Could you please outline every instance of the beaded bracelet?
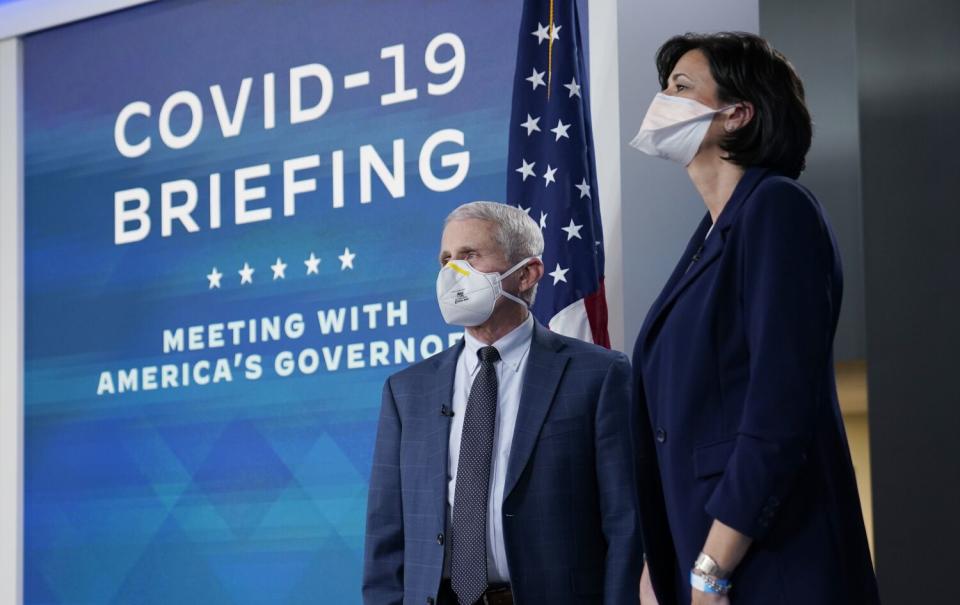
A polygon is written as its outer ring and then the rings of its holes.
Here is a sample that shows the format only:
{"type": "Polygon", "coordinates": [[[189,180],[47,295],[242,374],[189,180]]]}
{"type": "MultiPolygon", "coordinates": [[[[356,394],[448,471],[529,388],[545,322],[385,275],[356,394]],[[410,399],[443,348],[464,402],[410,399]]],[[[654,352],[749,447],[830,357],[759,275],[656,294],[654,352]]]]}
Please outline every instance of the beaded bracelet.
{"type": "Polygon", "coordinates": [[[727,595],[732,587],[732,585],[728,579],[722,579],[698,574],[694,571],[690,572],[690,583],[692,588],[708,593],[723,595],[727,595]]]}

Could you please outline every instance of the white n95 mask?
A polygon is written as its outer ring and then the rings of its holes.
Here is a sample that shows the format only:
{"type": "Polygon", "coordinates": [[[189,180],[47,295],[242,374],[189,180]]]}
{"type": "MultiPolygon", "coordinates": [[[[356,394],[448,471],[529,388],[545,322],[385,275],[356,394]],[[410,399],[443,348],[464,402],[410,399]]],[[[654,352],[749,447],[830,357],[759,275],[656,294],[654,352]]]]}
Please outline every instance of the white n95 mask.
{"type": "Polygon", "coordinates": [[[492,315],[496,302],[501,295],[526,307],[526,302],[502,289],[502,281],[535,257],[531,257],[521,261],[502,274],[495,272],[487,273],[479,272],[464,260],[449,260],[439,272],[437,280],[437,297],[442,316],[448,324],[467,327],[482,325],[492,315]]]}
{"type": "Polygon", "coordinates": [[[733,105],[715,109],[691,99],[667,95],[661,92],[657,94],[649,107],[638,133],[629,145],[646,154],[672,160],[686,166],[692,161],[704,139],[714,115],[729,108],[733,105]]]}

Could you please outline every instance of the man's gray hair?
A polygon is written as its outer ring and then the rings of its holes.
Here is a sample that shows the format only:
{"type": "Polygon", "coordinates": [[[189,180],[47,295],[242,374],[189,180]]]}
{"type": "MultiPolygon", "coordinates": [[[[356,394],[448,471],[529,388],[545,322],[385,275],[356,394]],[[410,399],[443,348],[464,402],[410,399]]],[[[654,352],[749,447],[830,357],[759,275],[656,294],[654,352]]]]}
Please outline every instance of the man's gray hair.
{"type": "MultiPolygon", "coordinates": [[[[544,248],[544,239],[539,225],[524,211],[516,207],[501,203],[486,201],[475,201],[458,206],[447,216],[444,226],[454,221],[471,220],[483,220],[496,225],[495,238],[507,261],[512,266],[527,258],[542,255],[544,248]]],[[[520,295],[532,305],[536,291],[536,283],[530,290],[520,295]]]]}

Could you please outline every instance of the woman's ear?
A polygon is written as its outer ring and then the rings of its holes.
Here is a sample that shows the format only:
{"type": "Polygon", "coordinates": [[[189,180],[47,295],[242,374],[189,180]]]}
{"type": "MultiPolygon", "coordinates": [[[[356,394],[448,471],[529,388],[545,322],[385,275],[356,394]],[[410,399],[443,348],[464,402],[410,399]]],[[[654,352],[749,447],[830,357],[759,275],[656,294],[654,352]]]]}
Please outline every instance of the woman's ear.
{"type": "Polygon", "coordinates": [[[747,125],[754,118],[754,107],[751,102],[743,101],[734,105],[733,109],[724,122],[724,131],[727,133],[732,133],[747,125]]]}

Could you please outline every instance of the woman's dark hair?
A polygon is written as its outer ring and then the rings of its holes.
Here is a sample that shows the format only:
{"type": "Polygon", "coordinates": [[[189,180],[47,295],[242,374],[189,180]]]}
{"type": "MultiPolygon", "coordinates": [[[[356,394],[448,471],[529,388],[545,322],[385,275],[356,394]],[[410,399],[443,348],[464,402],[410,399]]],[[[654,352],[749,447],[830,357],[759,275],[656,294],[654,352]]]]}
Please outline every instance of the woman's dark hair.
{"type": "Polygon", "coordinates": [[[805,157],[811,144],[812,122],[804,100],[804,89],[799,77],[783,55],[774,49],[763,39],[753,34],[740,32],[722,32],[714,34],[686,34],[674,37],[665,42],[657,52],[656,61],[661,89],[667,89],[669,77],[679,59],[690,50],[701,50],[708,60],[713,78],[716,82],[718,99],[721,103],[750,102],[754,108],[754,116],[750,122],[725,138],[721,145],[729,160],[741,166],[763,166],[776,169],[796,179],[805,167],[805,157]]]}

